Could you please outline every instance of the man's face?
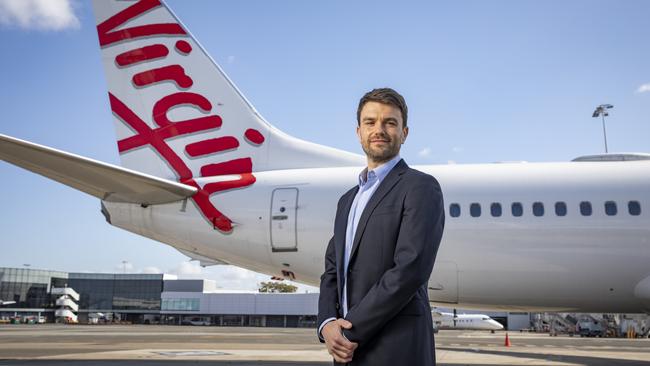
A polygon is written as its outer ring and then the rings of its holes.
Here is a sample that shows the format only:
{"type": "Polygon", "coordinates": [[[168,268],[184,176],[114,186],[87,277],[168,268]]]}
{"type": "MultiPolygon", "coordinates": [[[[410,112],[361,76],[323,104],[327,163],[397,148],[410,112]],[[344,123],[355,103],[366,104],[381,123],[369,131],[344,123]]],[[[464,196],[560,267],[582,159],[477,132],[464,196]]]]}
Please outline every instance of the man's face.
{"type": "Polygon", "coordinates": [[[389,160],[398,154],[402,143],[405,141],[408,133],[408,128],[403,126],[403,121],[400,109],[391,105],[370,101],[365,104],[362,109],[360,115],[360,124],[357,128],[357,133],[364,151],[367,156],[370,169],[389,160]]]}

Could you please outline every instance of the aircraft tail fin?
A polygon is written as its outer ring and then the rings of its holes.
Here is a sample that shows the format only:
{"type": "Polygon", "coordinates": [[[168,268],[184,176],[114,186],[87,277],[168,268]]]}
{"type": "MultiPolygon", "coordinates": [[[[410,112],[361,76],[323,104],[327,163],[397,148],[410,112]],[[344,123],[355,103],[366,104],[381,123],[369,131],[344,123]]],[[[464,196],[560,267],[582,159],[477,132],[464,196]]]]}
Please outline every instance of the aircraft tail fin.
{"type": "Polygon", "coordinates": [[[110,106],[113,113],[122,165],[128,168],[168,179],[189,182],[201,177],[224,175],[239,175],[240,184],[251,183],[245,176],[258,171],[299,168],[339,166],[359,166],[366,163],[362,156],[296,139],[278,130],[265,121],[165,4],[158,0],[119,1],[115,0],[93,0],[103,63],[108,85],[110,106]]]}

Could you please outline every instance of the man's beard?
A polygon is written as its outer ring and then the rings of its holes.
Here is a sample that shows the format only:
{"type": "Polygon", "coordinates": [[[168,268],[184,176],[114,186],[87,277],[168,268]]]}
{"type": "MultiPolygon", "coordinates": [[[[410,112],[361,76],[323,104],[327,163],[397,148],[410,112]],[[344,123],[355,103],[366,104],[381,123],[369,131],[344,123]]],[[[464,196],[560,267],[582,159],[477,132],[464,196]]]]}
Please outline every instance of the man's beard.
{"type": "Polygon", "coordinates": [[[400,149],[400,144],[393,140],[389,140],[387,143],[387,148],[383,149],[371,148],[371,144],[369,140],[365,143],[367,144],[362,144],[362,148],[365,153],[372,161],[380,163],[387,162],[398,154],[400,149]]]}

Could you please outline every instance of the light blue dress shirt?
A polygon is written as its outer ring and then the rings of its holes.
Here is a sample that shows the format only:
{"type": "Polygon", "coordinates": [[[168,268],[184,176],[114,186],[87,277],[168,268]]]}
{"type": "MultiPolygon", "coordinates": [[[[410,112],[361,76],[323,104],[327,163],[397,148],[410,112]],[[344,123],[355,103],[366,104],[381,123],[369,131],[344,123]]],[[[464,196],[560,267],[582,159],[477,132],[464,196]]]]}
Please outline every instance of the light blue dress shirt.
{"type": "MultiPolygon", "coordinates": [[[[398,155],[387,162],[371,170],[366,167],[359,175],[359,189],[352,203],[347,221],[343,270],[344,276],[347,277],[347,270],[356,231],[360,218],[367,204],[376,190],[383,180],[394,167],[402,158],[398,155]]],[[[342,306],[344,318],[348,313],[347,297],[347,278],[345,278],[342,297],[342,306]]],[[[327,318],[319,327],[319,334],[325,324],[332,320],[336,320],[336,318],[327,318]]]]}

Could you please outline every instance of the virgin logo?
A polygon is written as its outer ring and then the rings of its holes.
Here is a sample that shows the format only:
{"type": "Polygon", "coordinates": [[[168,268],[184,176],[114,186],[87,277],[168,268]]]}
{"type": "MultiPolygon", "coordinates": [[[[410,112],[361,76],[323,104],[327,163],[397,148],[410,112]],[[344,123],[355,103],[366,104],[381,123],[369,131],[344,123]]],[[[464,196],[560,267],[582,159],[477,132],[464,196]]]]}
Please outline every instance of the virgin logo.
{"type": "MultiPolygon", "coordinates": [[[[153,119],[157,127],[152,128],[125,103],[109,92],[110,105],[113,112],[120,120],[131,128],[136,134],[118,141],[118,152],[122,153],[145,146],[153,148],[175,172],[180,182],[197,188],[198,192],[191,198],[208,221],[218,230],[228,232],[232,230],[232,221],[215,207],[209,200],[210,195],[221,191],[249,186],[256,182],[252,170],[252,161],[250,157],[236,159],[223,162],[204,165],[200,169],[200,176],[238,175],[239,179],[215,182],[206,184],[202,187],[197,184],[191,170],[174,150],[165,141],[170,138],[215,129],[222,126],[223,120],[219,115],[212,115],[176,122],[168,120],[167,113],[170,109],[180,106],[193,106],[208,114],[212,111],[212,103],[202,95],[189,91],[194,83],[192,79],[178,63],[137,73],[132,78],[132,85],[135,89],[152,87],[161,82],[173,82],[179,91],[163,97],[154,103],[152,111],[153,119]]],[[[167,37],[174,36],[185,37],[186,33],[178,23],[149,24],[114,30],[128,21],[160,6],[159,0],[141,0],[97,25],[100,45],[104,47],[120,42],[159,35],[167,37]]],[[[146,46],[132,49],[115,56],[115,64],[120,68],[127,68],[133,65],[165,59],[170,51],[165,44],[151,44],[146,46]]],[[[239,140],[234,136],[224,136],[195,142],[185,146],[185,152],[192,158],[239,148],[239,140]]],[[[255,147],[264,143],[264,136],[256,129],[247,129],[242,137],[255,147]]],[[[173,51],[183,55],[189,55],[192,51],[191,45],[182,39],[175,43],[173,51]]]]}

